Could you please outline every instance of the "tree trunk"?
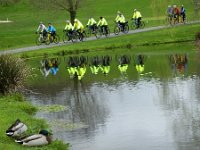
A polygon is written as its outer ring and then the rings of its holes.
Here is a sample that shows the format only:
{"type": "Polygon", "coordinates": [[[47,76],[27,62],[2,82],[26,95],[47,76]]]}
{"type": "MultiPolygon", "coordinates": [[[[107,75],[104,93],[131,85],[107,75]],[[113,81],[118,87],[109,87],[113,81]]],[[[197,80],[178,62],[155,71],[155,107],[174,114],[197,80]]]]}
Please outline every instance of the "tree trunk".
{"type": "Polygon", "coordinates": [[[74,23],[74,19],[76,18],[76,11],[74,10],[70,11],[69,10],[70,16],[70,20],[73,26],[74,23]]]}

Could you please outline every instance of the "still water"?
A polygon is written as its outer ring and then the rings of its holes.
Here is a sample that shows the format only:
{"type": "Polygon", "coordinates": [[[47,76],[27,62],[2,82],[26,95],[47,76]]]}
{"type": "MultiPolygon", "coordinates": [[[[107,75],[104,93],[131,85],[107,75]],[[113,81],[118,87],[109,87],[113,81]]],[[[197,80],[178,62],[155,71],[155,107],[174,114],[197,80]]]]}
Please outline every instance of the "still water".
{"type": "MultiPolygon", "coordinates": [[[[194,54],[187,54],[187,60],[185,60],[185,54],[172,55],[144,55],[142,65],[143,68],[137,68],[138,63],[141,63],[137,56],[131,57],[125,70],[120,70],[119,67],[121,57],[111,56],[109,64],[110,68],[108,72],[102,73],[101,69],[96,73],[92,72],[91,65],[92,59],[88,57],[86,71],[83,77],[74,79],[69,73],[66,67],[66,58],[60,58],[59,70],[54,74],[50,72],[46,77],[38,71],[38,79],[31,84],[34,93],[27,95],[28,99],[37,106],[56,105],[66,106],[67,109],[59,112],[38,112],[36,116],[47,120],[51,126],[55,138],[71,144],[71,150],[165,150],[200,150],[200,91],[200,65],[198,55],[194,54]]],[[[39,60],[33,60],[36,68],[40,65],[39,60]]]]}

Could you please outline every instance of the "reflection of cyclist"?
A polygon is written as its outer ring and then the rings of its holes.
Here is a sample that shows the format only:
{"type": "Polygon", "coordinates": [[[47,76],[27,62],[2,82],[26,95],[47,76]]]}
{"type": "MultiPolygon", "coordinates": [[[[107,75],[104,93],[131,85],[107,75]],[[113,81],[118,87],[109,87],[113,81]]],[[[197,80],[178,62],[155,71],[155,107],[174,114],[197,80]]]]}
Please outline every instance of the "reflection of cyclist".
{"type": "Polygon", "coordinates": [[[125,18],[123,14],[119,11],[118,10],[117,15],[115,19],[115,22],[120,24],[121,28],[122,26],[122,31],[124,31],[125,22],[125,18]]]}
{"type": "Polygon", "coordinates": [[[101,64],[100,66],[100,61],[98,56],[96,56],[92,58],[90,68],[92,74],[98,74],[98,72],[100,68],[101,64]]]}
{"type": "Polygon", "coordinates": [[[139,26],[141,23],[142,16],[140,12],[136,9],[134,9],[134,11],[132,19],[135,19],[136,28],[139,28],[139,26]]]}
{"type": "Polygon", "coordinates": [[[60,63],[58,60],[58,58],[52,58],[51,61],[52,66],[51,69],[51,73],[54,75],[56,75],[59,69],[58,68],[58,67],[60,63]]]}
{"type": "Polygon", "coordinates": [[[104,17],[100,17],[100,19],[97,25],[97,26],[101,26],[100,27],[102,34],[105,29],[105,33],[108,34],[108,24],[105,18],[104,17]]]}
{"type": "Polygon", "coordinates": [[[53,38],[54,39],[55,39],[56,31],[56,30],[51,23],[48,23],[48,29],[47,30],[53,38]]]}
{"type": "Polygon", "coordinates": [[[36,31],[37,34],[39,31],[40,35],[41,33],[44,38],[47,37],[47,29],[45,25],[41,22],[40,23],[36,31]]]}
{"type": "Polygon", "coordinates": [[[130,62],[130,58],[128,56],[124,55],[119,58],[119,63],[118,68],[121,73],[122,74],[126,73],[126,72],[128,68],[128,66],[130,62]]]}
{"type": "Polygon", "coordinates": [[[106,55],[107,56],[103,56],[102,59],[102,64],[100,68],[102,72],[102,73],[107,75],[110,71],[110,65],[111,57],[110,57],[106,55]]]}
{"type": "Polygon", "coordinates": [[[142,55],[138,55],[136,59],[136,70],[139,72],[137,73],[142,73],[144,70],[144,56],[142,55]]]}
{"type": "Polygon", "coordinates": [[[90,17],[86,26],[90,28],[89,29],[93,31],[94,32],[97,26],[97,23],[94,18],[90,17]]]}

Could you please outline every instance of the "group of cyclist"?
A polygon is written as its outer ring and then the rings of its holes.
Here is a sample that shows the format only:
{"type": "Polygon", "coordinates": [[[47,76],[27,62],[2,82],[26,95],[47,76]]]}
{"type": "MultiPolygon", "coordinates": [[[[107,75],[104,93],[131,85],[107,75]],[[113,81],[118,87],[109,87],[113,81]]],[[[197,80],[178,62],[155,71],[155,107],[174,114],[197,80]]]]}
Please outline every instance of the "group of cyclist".
{"type": "MultiPolygon", "coordinates": [[[[107,20],[103,17],[99,17],[99,21],[98,22],[91,16],[88,20],[86,27],[92,31],[93,34],[98,28],[100,32],[107,34],[109,34],[108,24],[107,20]]],[[[84,32],[85,28],[82,22],[76,18],[73,24],[68,20],[66,20],[66,24],[63,30],[64,31],[68,34],[66,35],[70,35],[74,32],[72,31],[77,31],[80,35],[84,32]]],[[[54,40],[56,34],[56,30],[54,26],[50,23],[48,23],[48,27],[45,26],[43,22],[40,22],[40,23],[36,31],[36,33],[38,33],[42,34],[43,37],[47,37],[48,33],[50,33],[54,40]]],[[[126,22],[124,15],[119,11],[117,11],[117,15],[114,21],[122,27],[122,32],[123,32],[126,22]]],[[[142,18],[142,16],[140,12],[138,10],[134,9],[132,20],[135,20],[136,28],[139,28],[139,25],[142,18]]],[[[70,38],[69,39],[70,41],[70,38]]]]}
{"type": "Polygon", "coordinates": [[[171,6],[170,4],[167,9],[168,22],[171,24],[184,23],[185,23],[186,19],[186,11],[184,7],[184,5],[180,5],[182,6],[179,8],[175,5],[171,6]]]}
{"type": "MultiPolygon", "coordinates": [[[[174,24],[182,22],[185,23],[186,15],[186,11],[183,5],[179,8],[175,5],[171,6],[170,4],[167,9],[167,12],[168,20],[170,24],[174,24]]],[[[96,33],[97,31],[105,34],[105,35],[109,34],[108,22],[107,21],[103,16],[99,17],[99,21],[98,22],[91,16],[88,20],[86,26],[91,32],[92,33],[96,33]]],[[[66,20],[66,24],[63,30],[64,31],[65,31],[67,36],[69,41],[71,37],[70,34],[71,36],[75,30],[80,36],[84,37],[83,33],[85,32],[85,28],[82,22],[76,18],[77,19],[74,19],[73,23],[68,20],[66,20]]],[[[43,37],[47,37],[49,33],[53,39],[55,39],[56,34],[56,30],[54,26],[50,23],[49,22],[47,28],[41,21],[36,31],[36,33],[38,33],[42,34],[43,37]]],[[[127,22],[122,12],[118,11],[117,10],[117,15],[114,21],[120,28],[121,31],[125,33],[125,26],[127,23],[127,22]]],[[[131,18],[135,24],[135,27],[136,29],[140,27],[141,25],[142,16],[140,12],[136,9],[134,9],[132,18],[131,18]]]]}

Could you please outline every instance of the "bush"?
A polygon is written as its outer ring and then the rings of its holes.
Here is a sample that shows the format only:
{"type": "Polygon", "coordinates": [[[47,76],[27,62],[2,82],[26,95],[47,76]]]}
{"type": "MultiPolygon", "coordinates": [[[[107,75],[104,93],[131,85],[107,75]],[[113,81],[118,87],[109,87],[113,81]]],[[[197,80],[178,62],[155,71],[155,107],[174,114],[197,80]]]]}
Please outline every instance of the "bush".
{"type": "Polygon", "coordinates": [[[17,57],[10,55],[0,55],[0,93],[4,95],[9,93],[13,93],[20,90],[24,87],[26,79],[30,76],[31,72],[31,69],[25,64],[24,60],[21,59],[17,57]]]}

